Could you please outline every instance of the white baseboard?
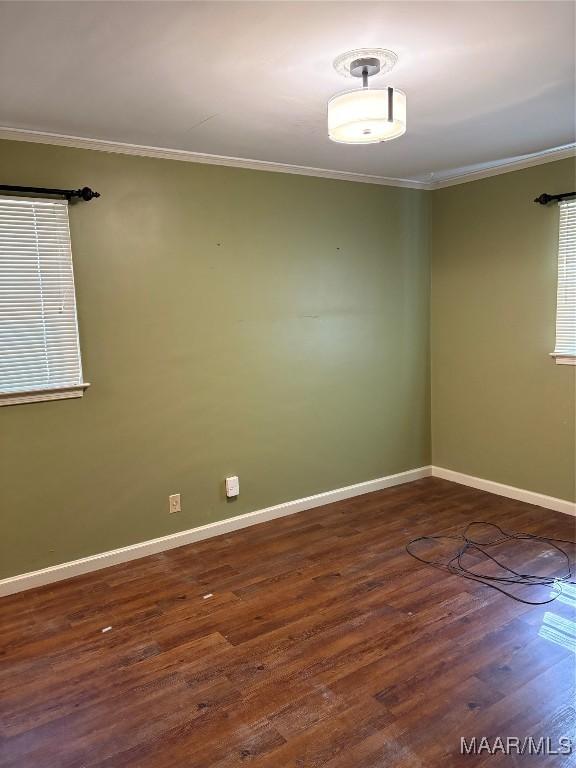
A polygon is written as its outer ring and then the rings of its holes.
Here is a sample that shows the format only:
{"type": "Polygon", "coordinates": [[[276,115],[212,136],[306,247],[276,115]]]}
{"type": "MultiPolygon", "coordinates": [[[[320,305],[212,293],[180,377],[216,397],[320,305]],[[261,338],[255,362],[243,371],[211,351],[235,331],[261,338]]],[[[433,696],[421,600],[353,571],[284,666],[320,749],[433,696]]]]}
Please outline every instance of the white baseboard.
{"type": "Polygon", "coordinates": [[[48,584],[115,565],[230,532],[266,521],[378,490],[430,476],[432,467],[426,466],[302,498],[191,529],[106,552],[0,580],[0,597],[48,584]]]}
{"type": "Polygon", "coordinates": [[[432,466],[432,476],[440,478],[488,492],[571,515],[576,515],[576,503],[527,490],[472,476],[444,468],[432,466]]]}

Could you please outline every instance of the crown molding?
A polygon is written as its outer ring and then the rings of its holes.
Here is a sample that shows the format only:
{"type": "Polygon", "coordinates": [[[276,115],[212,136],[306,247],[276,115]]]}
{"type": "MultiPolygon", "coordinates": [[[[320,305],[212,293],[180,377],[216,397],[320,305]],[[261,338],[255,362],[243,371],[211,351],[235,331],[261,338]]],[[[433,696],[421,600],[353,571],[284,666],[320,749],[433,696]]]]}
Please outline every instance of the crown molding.
{"type": "Polygon", "coordinates": [[[251,159],[142,145],[0,126],[0,139],[47,144],[136,156],[240,168],[254,170],[301,175],[322,178],[413,189],[432,190],[469,182],[541,164],[576,156],[576,143],[548,149],[536,153],[434,173],[427,180],[397,178],[334,170],[251,159]]]}
{"type": "Polygon", "coordinates": [[[535,153],[501,160],[488,163],[464,167],[460,169],[438,173],[434,174],[429,184],[428,189],[437,189],[469,182],[502,174],[530,167],[576,156],[576,142],[558,147],[548,149],[535,153]]]}
{"type": "Polygon", "coordinates": [[[202,153],[168,148],[163,148],[58,134],[5,127],[0,126],[0,139],[55,145],[129,155],[239,168],[263,171],[284,173],[388,186],[421,189],[429,189],[428,183],[423,181],[388,177],[272,162],[252,159],[202,153]]]}

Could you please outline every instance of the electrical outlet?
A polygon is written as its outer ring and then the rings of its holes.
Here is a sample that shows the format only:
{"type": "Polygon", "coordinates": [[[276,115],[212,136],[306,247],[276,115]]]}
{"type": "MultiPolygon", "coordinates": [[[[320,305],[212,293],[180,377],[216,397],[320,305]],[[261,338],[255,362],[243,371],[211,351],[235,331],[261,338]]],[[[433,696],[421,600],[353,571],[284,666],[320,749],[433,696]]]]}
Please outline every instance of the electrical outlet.
{"type": "Polygon", "coordinates": [[[233,498],[239,496],[239,478],[236,476],[226,477],[226,496],[229,498],[233,498]]]}
{"type": "Polygon", "coordinates": [[[169,496],[169,512],[172,513],[181,512],[181,497],[179,493],[177,494],[173,494],[169,496]]]}

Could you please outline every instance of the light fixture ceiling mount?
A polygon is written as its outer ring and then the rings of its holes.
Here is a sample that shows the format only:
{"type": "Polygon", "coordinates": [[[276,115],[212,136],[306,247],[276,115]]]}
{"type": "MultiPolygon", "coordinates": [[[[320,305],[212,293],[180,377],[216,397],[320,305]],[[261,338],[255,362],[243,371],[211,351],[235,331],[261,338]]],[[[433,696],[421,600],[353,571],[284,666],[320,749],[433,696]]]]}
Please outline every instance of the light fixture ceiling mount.
{"type": "Polygon", "coordinates": [[[382,48],[363,48],[349,51],[338,56],[334,61],[333,65],[335,70],[341,75],[345,77],[357,77],[355,64],[358,59],[372,59],[376,61],[378,65],[376,72],[369,74],[385,74],[391,71],[395,66],[398,60],[397,54],[390,50],[382,48]]]}
{"type": "Polygon", "coordinates": [[[389,72],[398,61],[395,53],[386,49],[357,49],[338,56],[334,62],[334,69],[345,77],[362,78],[363,87],[336,95],[328,101],[328,131],[330,139],[338,143],[361,144],[378,143],[400,137],[406,130],[406,97],[403,91],[390,87],[383,89],[368,89],[369,78],[379,74],[389,72]]]}

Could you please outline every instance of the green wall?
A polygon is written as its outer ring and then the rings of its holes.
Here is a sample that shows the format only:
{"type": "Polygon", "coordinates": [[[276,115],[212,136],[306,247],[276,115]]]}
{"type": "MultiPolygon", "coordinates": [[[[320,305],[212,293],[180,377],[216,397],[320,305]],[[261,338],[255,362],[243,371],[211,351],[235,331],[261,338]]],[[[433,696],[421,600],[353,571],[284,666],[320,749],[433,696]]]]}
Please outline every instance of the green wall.
{"type": "Polygon", "coordinates": [[[83,399],[0,407],[0,484],[1,534],[0,578],[175,532],[310,494],[429,464],[429,335],[428,192],[4,141],[0,145],[2,183],[66,187],[88,184],[102,193],[101,199],[70,209],[83,365],[91,387],[83,399]],[[231,503],[224,498],[223,478],[231,473],[240,475],[241,496],[231,503]],[[183,512],[167,514],[169,493],[181,492],[183,512]]]}
{"type": "Polygon", "coordinates": [[[531,201],[542,192],[557,193],[575,189],[575,168],[573,160],[562,160],[432,192],[432,293],[431,324],[433,461],[435,465],[564,499],[575,498],[575,367],[557,364],[548,356],[554,347],[558,228],[558,207],[540,207],[531,201]]]}
{"type": "Polygon", "coordinates": [[[119,547],[315,493],[432,463],[438,466],[570,500],[575,497],[575,368],[553,363],[558,208],[533,205],[536,194],[574,189],[574,162],[569,159],[429,192],[13,142],[0,141],[2,183],[73,187],[88,184],[103,193],[100,200],[71,207],[71,223],[85,379],[93,384],[83,399],[0,408],[0,578],[119,547]],[[232,502],[225,499],[222,479],[231,473],[240,475],[241,496],[232,502]],[[167,496],[180,491],[184,511],[170,516],[167,496]],[[430,306],[429,251],[432,256],[432,301],[430,306]]]}

